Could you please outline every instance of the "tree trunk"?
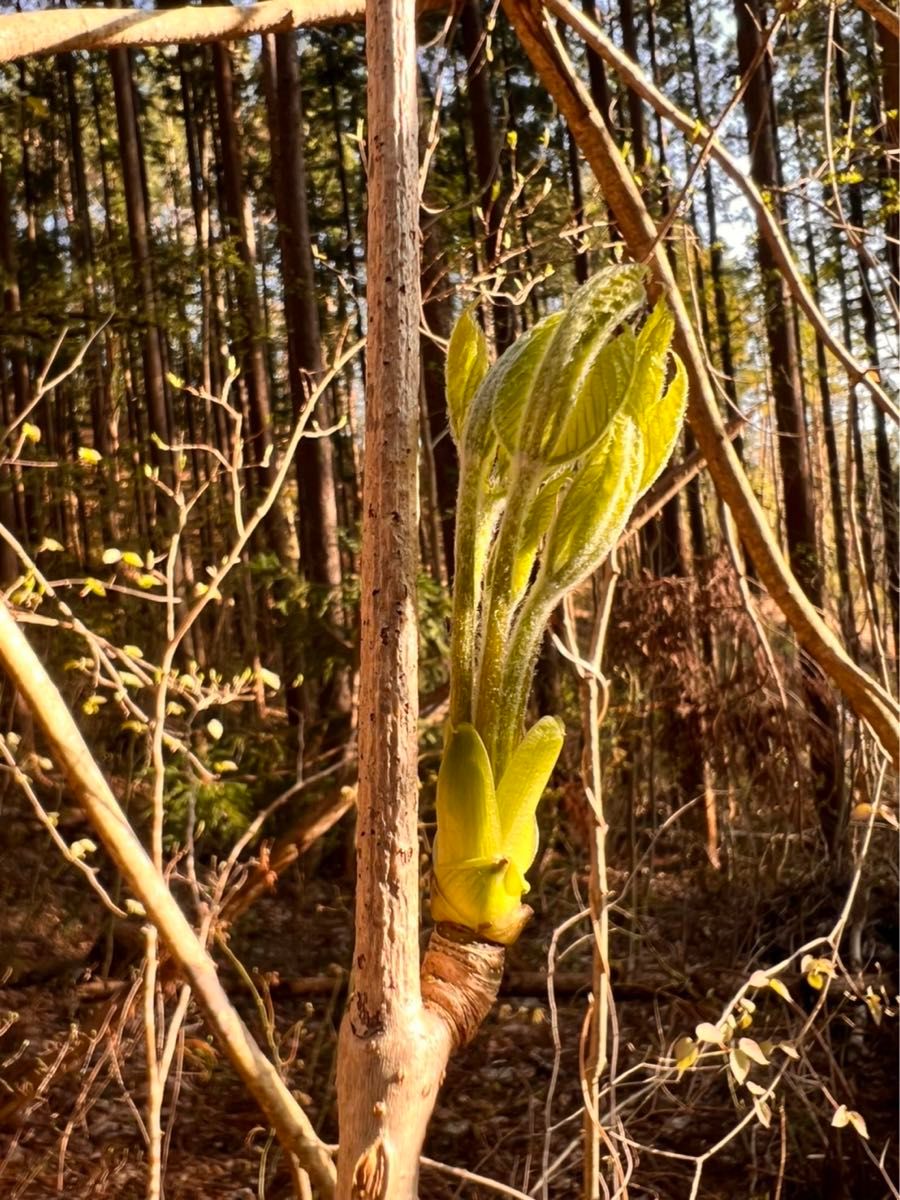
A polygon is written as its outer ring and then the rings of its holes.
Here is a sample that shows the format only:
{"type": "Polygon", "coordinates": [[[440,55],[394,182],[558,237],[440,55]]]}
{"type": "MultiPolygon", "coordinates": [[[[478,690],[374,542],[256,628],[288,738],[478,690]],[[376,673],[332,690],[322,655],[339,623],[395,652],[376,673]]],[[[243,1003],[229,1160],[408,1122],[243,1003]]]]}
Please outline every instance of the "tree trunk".
{"type": "MultiPolygon", "coordinates": [[[[113,49],[108,55],[114,91],[118,130],[118,141],[132,262],[144,329],[142,337],[142,351],[145,392],[150,431],[168,444],[171,439],[168,417],[162,347],[162,332],[158,324],[157,307],[150,249],[149,210],[135,106],[129,50],[113,49]]],[[[159,465],[163,478],[171,478],[171,460],[169,454],[162,454],[154,447],[152,454],[159,465]]]]}
{"type": "MultiPolygon", "coordinates": [[[[885,544],[887,583],[895,656],[900,648],[900,559],[898,555],[898,514],[897,481],[884,412],[876,405],[873,412],[877,470],[885,544]]],[[[873,299],[873,282],[866,255],[861,252],[857,258],[861,286],[860,301],[867,352],[871,362],[877,368],[879,364],[876,315],[873,299]]],[[[851,128],[851,101],[845,62],[845,52],[837,11],[834,18],[835,63],[841,119],[846,133],[851,128]]],[[[866,227],[860,183],[849,183],[850,222],[856,230],[863,231],[866,227]]],[[[877,105],[872,105],[871,119],[876,126],[881,123],[877,105]]],[[[895,108],[899,99],[895,96],[890,108],[895,108]]]]}
{"type": "MultiPolygon", "coordinates": [[[[274,79],[274,94],[270,99],[270,125],[273,150],[273,181],[279,227],[288,349],[288,364],[292,409],[296,421],[306,404],[311,385],[321,375],[323,363],[307,197],[301,86],[296,36],[292,33],[266,35],[263,41],[263,66],[274,79]]],[[[345,625],[341,596],[342,574],[339,545],[333,447],[330,437],[301,440],[296,460],[299,508],[300,564],[308,580],[326,595],[325,615],[334,628],[345,625]]],[[[314,701],[319,715],[343,716],[350,712],[351,698],[348,671],[336,671],[331,681],[314,701]]],[[[288,674],[295,678],[298,671],[289,669],[288,674]]],[[[327,423],[328,415],[321,415],[320,422],[327,423]]]]}
{"type": "MultiPolygon", "coordinates": [[[[235,275],[236,308],[240,314],[235,338],[246,384],[249,412],[248,447],[250,462],[255,465],[260,486],[267,489],[274,479],[277,467],[272,453],[273,437],[269,382],[264,342],[264,325],[256,277],[257,259],[254,229],[244,191],[241,141],[231,53],[227,46],[217,42],[213,48],[214,79],[221,153],[226,226],[235,243],[239,262],[235,275]]],[[[266,527],[274,551],[286,566],[290,560],[290,541],[283,506],[276,502],[266,527]]]]}
{"type": "MultiPolygon", "coordinates": [[[[647,148],[642,100],[636,91],[630,88],[627,91],[627,104],[629,119],[629,130],[636,173],[642,178],[647,166],[647,148]]],[[[633,0],[619,0],[619,13],[622,32],[622,45],[625,52],[635,63],[639,62],[636,26],[633,0]]]]}
{"type": "MultiPolygon", "coordinates": [[[[816,526],[801,389],[801,368],[787,284],[778,269],[768,242],[760,236],[757,243],[757,257],[764,288],[765,318],[784,502],[785,534],[792,571],[806,596],[820,611],[823,605],[823,573],[817,550],[816,526]]],[[[809,718],[809,752],[815,807],[830,854],[838,855],[845,825],[835,712],[824,693],[820,673],[804,655],[802,661],[805,697],[809,718]]],[[[767,62],[763,62],[746,84],[744,103],[751,153],[751,172],[756,185],[772,194],[781,220],[776,126],[773,117],[773,100],[767,62]]],[[[766,24],[759,0],[733,0],[737,22],[739,66],[742,74],[749,70],[758,50],[760,31],[766,24]]]]}
{"type": "Polygon", "coordinates": [[[416,620],[419,339],[418,186],[415,0],[374,0],[367,8],[369,219],[368,311],[369,315],[361,593],[360,775],[358,797],[356,936],[350,994],[339,1040],[337,1081],[340,1122],[337,1195],[342,1200],[411,1200],[418,1196],[418,1162],[427,1124],[453,1047],[472,1036],[496,994],[503,958],[501,948],[435,932],[419,978],[419,905],[417,805],[417,639],[416,620]]]}

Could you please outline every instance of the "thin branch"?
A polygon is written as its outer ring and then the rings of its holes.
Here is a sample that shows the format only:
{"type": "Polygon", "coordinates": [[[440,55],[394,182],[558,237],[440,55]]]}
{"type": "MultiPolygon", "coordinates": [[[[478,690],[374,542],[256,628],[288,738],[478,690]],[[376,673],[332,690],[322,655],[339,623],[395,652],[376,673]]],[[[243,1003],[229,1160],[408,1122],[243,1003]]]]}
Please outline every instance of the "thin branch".
{"type": "Polygon", "coordinates": [[[718,492],[732,510],[742,538],[768,591],[781,610],[802,646],[829,679],[840,688],[859,718],[868,722],[892,761],[900,761],[897,731],[900,707],[878,682],[857,665],[797,584],[734,450],[728,441],[694,328],[666,256],[656,244],[657,231],[638,188],[604,122],[576,74],[553,27],[547,25],[539,8],[525,0],[503,0],[503,6],[542,82],[557,103],[595,175],[635,261],[647,261],[655,276],[654,291],[665,293],[676,321],[675,344],[687,368],[690,381],[689,419],[718,492]]]}
{"type": "MultiPolygon", "coordinates": [[[[255,34],[284,32],[303,27],[362,21],[365,14],[365,0],[267,0],[244,6],[221,5],[149,10],[133,8],[68,8],[14,13],[0,16],[0,64],[28,56],[52,54],[78,50],[99,51],[117,47],[143,47],[242,40],[255,34]]],[[[418,12],[448,7],[446,0],[419,0],[418,12]]]]}
{"type": "Polygon", "coordinates": [[[135,896],[140,900],[201,1004],[209,1022],[245,1085],[259,1104],[288,1152],[294,1152],[327,1197],[333,1193],[335,1174],[330,1154],[317,1136],[309,1120],[244,1026],[219,980],[214,962],[202,946],[161,875],[152,863],[86,745],[60,693],[4,603],[0,604],[0,659],[3,669],[32,711],[70,787],[135,896]]]}
{"type": "Polygon", "coordinates": [[[891,9],[880,0],[856,0],[856,4],[889,33],[895,38],[900,37],[900,21],[896,9],[891,9]]]}
{"type": "Polygon", "coordinates": [[[894,421],[900,421],[900,411],[878,382],[874,372],[856,359],[852,352],[832,330],[804,280],[778,221],[754,183],[713,132],[704,124],[684,113],[661,92],[634,62],[615,47],[596,25],[566,0],[545,0],[546,7],[569,26],[592,49],[619,74],[623,81],[692,142],[704,142],[711,157],[744,194],[754,212],[760,233],[769,246],[794,298],[830,352],[845,368],[854,382],[859,381],[865,385],[882,411],[894,421]]]}

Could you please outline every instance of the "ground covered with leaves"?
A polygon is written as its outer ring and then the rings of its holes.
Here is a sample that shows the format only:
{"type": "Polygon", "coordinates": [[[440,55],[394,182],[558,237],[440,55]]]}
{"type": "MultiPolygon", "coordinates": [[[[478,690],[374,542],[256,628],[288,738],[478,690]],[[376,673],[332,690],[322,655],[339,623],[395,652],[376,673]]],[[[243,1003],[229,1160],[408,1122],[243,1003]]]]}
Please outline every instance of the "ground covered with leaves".
{"type": "MultiPolygon", "coordinates": [[[[675,1200],[690,1194],[698,1155],[725,1141],[704,1166],[698,1196],[878,1197],[891,1195],[884,1176],[896,1173],[896,917],[889,880],[890,829],[875,829],[868,868],[847,927],[861,966],[814,989],[795,960],[781,975],[786,991],[750,989],[734,1037],[751,1037],[768,1063],[750,1061],[747,1072],[759,1095],[783,1066],[779,1085],[757,1113],[754,1095],[726,1064],[728,1048],[702,1042],[696,1031],[720,1021],[728,1001],[751,976],[833,928],[844,894],[815,880],[814,838],[790,838],[774,851],[769,870],[751,872],[737,840],[727,846],[720,871],[703,862],[698,837],[681,834],[675,823],[632,870],[613,869],[613,988],[616,999],[612,1070],[616,1086],[603,1097],[618,1158],[633,1170],[629,1196],[675,1200]],[[679,1076],[676,1042],[696,1038],[703,1056],[679,1076]],[[831,1124],[838,1105],[863,1117],[866,1135],[831,1124]]],[[[0,878],[0,1190],[5,1197],[35,1200],[53,1196],[137,1199],[145,1194],[142,1106],[145,1098],[139,924],[124,938],[72,870],[61,863],[11,790],[4,796],[3,869],[0,878]]],[[[591,987],[591,935],[582,911],[588,886],[578,845],[577,787],[556,793],[532,898],[537,916],[510,952],[501,998],[474,1044],[452,1061],[429,1133],[423,1170],[421,1195],[441,1200],[501,1195],[472,1175],[499,1181],[518,1194],[560,1199],[581,1195],[583,1100],[580,1071],[591,987]]],[[[223,977],[260,1042],[274,1041],[290,1084],[326,1141],[337,1138],[334,1089],[336,1040],[345,994],[352,939],[351,816],[233,927],[228,946],[247,972],[243,978],[220,952],[223,977]]],[[[276,1145],[195,1012],[189,1013],[166,1098],[166,1197],[285,1198],[292,1194],[276,1145]]],[[[178,998],[174,979],[164,988],[169,1012],[178,998]]]]}

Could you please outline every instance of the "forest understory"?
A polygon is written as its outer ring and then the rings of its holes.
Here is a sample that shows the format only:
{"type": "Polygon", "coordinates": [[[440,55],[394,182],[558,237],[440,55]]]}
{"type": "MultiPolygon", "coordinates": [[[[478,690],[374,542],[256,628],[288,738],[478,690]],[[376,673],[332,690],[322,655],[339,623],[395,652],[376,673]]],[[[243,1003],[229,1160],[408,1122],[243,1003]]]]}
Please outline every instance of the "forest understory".
{"type": "Polygon", "coordinates": [[[0,13],[0,1190],[2,1200],[493,1200],[898,1200],[898,818],[900,610],[897,383],[900,366],[900,19],[882,0],[424,0],[323,0],[106,9],[28,0],[0,13]]]}

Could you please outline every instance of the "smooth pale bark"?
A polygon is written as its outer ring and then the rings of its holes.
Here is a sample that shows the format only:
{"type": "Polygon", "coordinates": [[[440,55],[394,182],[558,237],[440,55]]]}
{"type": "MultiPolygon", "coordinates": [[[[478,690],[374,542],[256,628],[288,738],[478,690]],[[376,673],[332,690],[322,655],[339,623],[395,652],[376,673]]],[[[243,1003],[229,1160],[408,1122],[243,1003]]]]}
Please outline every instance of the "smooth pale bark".
{"type": "Polygon", "coordinates": [[[503,0],[503,7],[547,90],[554,98],[594,172],[634,259],[651,265],[658,287],[665,292],[676,320],[675,346],[685,363],[690,380],[689,419],[720,497],[727,503],[762,580],[789,623],[801,645],[843,694],[860,719],[867,721],[894,762],[900,761],[897,732],[900,713],[896,701],[852,660],[795,580],[725,433],[701,349],[686,308],[642,198],[605,125],[544,22],[538,9],[526,0],[503,0]]]}
{"type": "Polygon", "coordinates": [[[416,595],[418,528],[417,494],[419,361],[418,152],[415,10],[413,0],[377,0],[367,12],[369,257],[367,279],[368,336],[361,605],[356,933],[350,994],[339,1038],[337,1082],[340,1129],[337,1195],[344,1200],[416,1200],[421,1145],[451,1051],[473,1036],[496,995],[503,963],[503,948],[476,941],[464,931],[435,931],[419,975],[419,845],[417,823],[417,640],[416,595]]]}
{"type": "Polygon", "coordinates": [[[200,942],[160,874],[153,865],[87,747],[61,696],[5,604],[0,602],[0,664],[11,682],[27,703],[71,789],[135,897],[140,900],[201,1005],[208,1022],[250,1093],[254,1096],[287,1151],[294,1154],[326,1198],[334,1191],[334,1168],[328,1151],[271,1063],[263,1055],[230,1002],[218,978],[216,965],[200,942]]]}
{"type": "MultiPolygon", "coordinates": [[[[0,64],[28,56],[79,50],[98,50],[116,47],[143,47],[190,43],[195,44],[241,40],[255,34],[362,20],[365,14],[365,0],[266,0],[262,3],[243,6],[217,5],[156,10],[116,8],[53,9],[53,19],[48,22],[48,10],[0,15],[0,64]]],[[[418,0],[417,9],[419,13],[451,7],[448,0],[418,0]]]]}

